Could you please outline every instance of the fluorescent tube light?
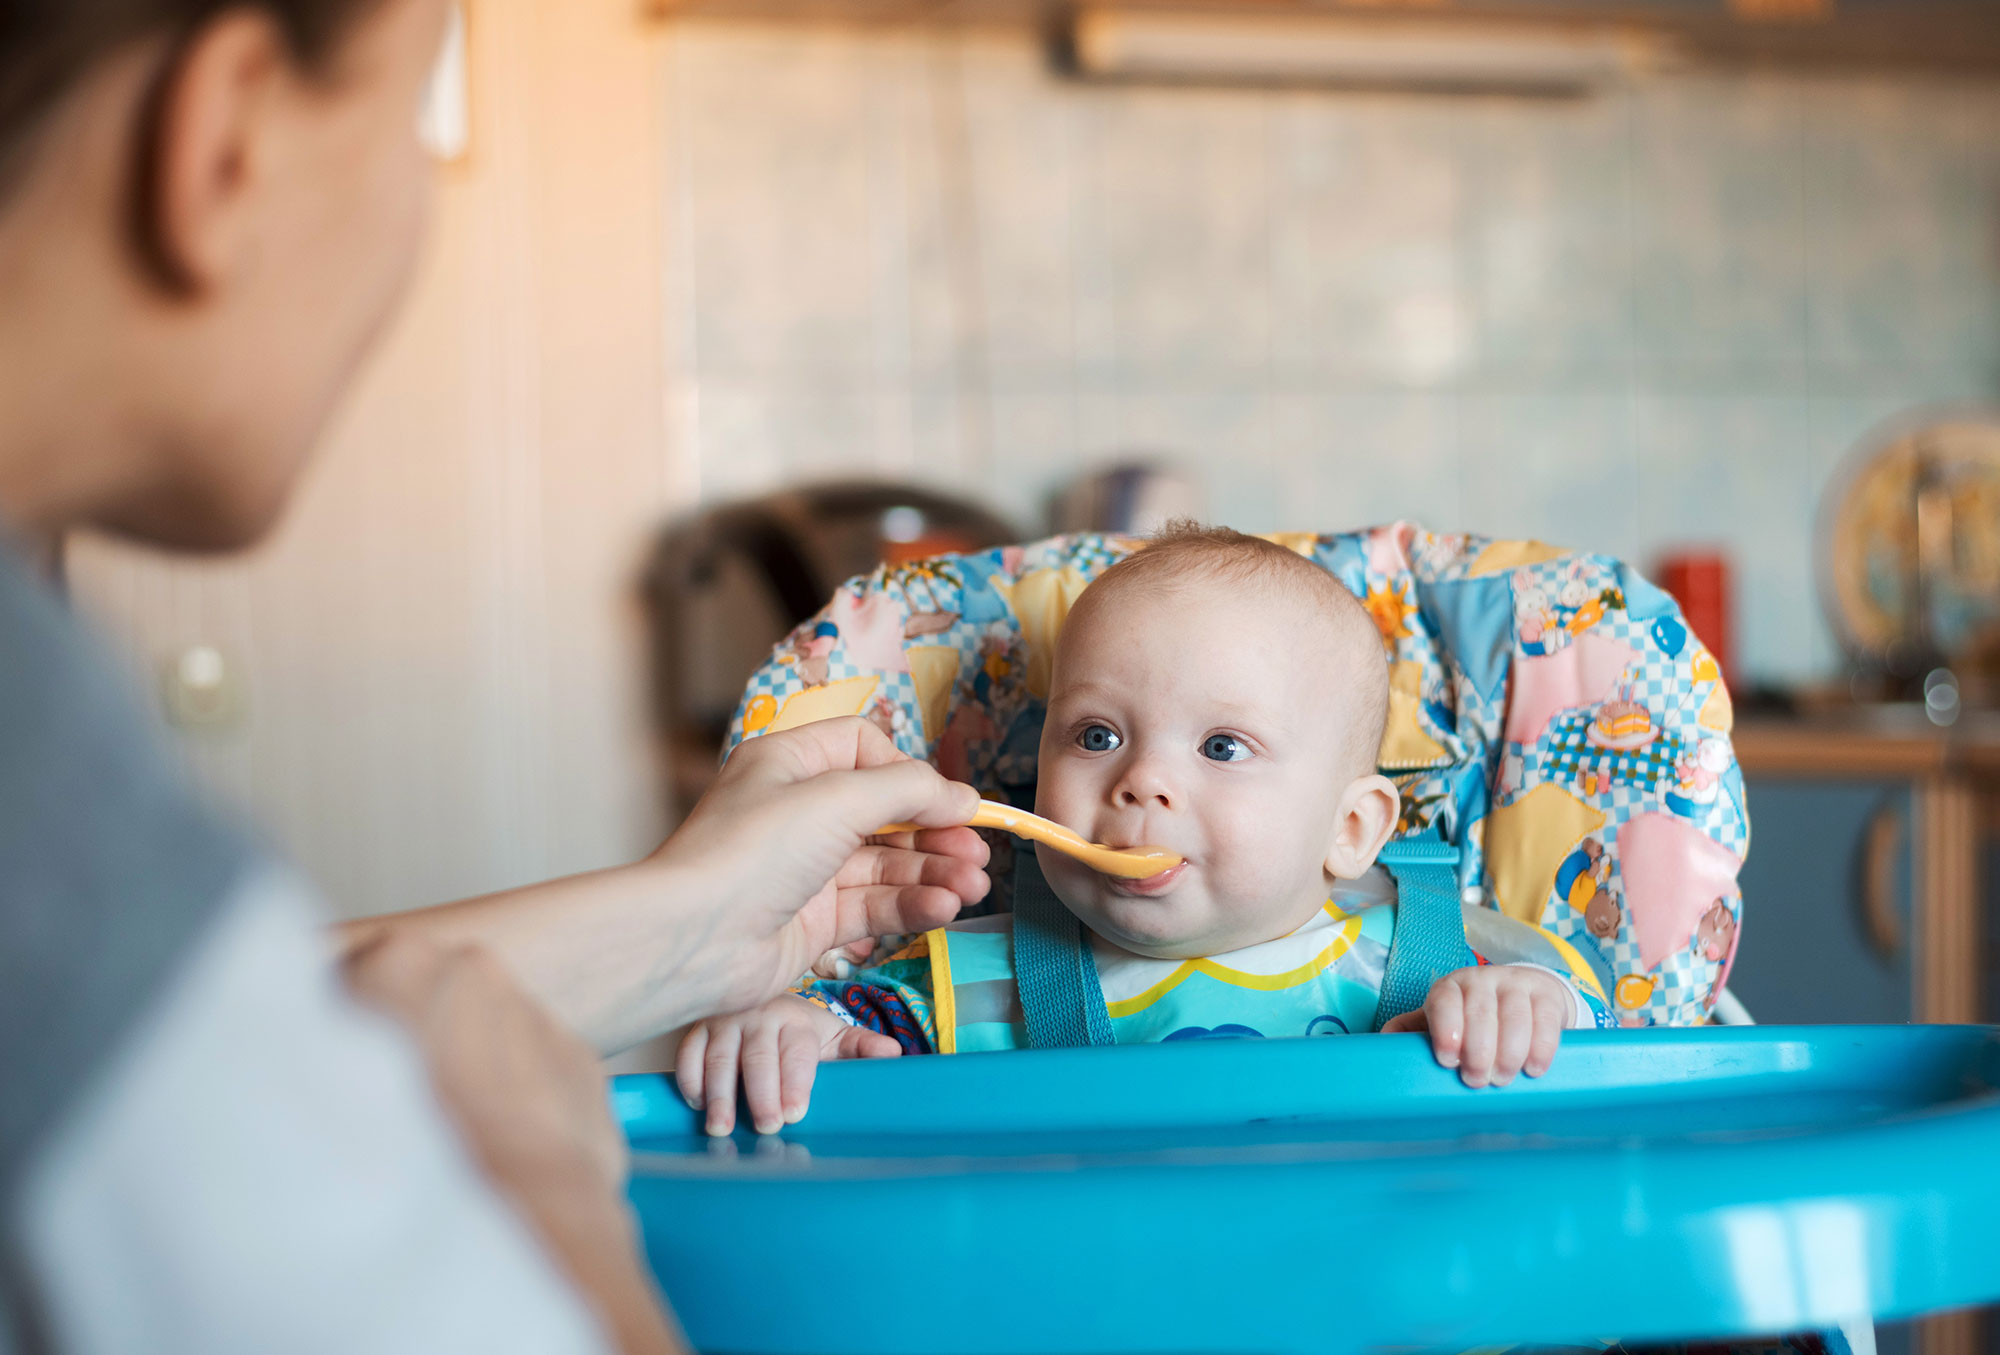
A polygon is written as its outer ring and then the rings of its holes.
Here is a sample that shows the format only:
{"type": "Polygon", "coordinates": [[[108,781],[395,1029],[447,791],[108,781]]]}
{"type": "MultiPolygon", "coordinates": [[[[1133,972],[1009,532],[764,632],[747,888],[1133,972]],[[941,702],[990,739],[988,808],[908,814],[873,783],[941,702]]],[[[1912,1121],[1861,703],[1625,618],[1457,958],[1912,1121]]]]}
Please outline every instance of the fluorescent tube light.
{"type": "Polygon", "coordinates": [[[1664,36],[1638,29],[1595,25],[1534,25],[1351,17],[1084,10],[1075,17],[1069,35],[1075,71],[1088,78],[1160,82],[1304,85],[1555,95],[1579,95],[1665,62],[1673,53],[1664,36]]]}

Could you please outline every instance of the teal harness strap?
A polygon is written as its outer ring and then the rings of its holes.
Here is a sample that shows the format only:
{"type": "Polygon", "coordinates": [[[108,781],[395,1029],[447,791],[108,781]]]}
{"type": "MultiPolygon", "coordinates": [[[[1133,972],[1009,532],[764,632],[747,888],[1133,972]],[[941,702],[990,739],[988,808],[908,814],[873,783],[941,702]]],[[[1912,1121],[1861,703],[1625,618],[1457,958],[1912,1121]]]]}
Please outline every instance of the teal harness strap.
{"type": "Polygon", "coordinates": [[[1082,924],[1053,893],[1041,873],[1033,845],[1018,844],[1015,853],[1013,916],[1013,946],[1016,981],[1030,1049],[1114,1044],[1114,1040],[1092,952],[1085,940],[1082,924]]]}
{"type": "Polygon", "coordinates": [[[1391,841],[1378,858],[1396,880],[1398,891],[1395,932],[1387,960],[1375,1024],[1377,1030],[1391,1018],[1421,1008],[1436,980],[1477,960],[1466,941],[1456,873],[1459,850],[1437,837],[1428,835],[1391,841]]]}

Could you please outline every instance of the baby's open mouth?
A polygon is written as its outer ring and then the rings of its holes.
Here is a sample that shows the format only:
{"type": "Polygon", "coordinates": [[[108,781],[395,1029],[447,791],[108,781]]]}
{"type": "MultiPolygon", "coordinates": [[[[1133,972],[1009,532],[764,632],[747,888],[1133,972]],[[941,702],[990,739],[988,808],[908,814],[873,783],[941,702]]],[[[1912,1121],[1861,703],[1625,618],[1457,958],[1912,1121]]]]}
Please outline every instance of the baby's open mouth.
{"type": "Polygon", "coordinates": [[[1122,878],[1107,875],[1102,877],[1114,892],[1136,896],[1155,896],[1164,893],[1171,888],[1186,871],[1189,863],[1184,859],[1155,874],[1140,878],[1122,878]]]}

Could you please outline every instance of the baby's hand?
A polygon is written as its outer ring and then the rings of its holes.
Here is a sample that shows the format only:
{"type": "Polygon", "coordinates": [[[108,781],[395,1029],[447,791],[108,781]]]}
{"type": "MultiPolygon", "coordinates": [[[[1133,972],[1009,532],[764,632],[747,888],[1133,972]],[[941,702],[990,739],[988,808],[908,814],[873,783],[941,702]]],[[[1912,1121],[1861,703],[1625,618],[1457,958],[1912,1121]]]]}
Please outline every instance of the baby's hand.
{"type": "Polygon", "coordinates": [[[1573,1008],[1572,997],[1561,980],[1545,970],[1509,964],[1461,968],[1436,982],[1421,1010],[1397,1016],[1382,1026],[1383,1033],[1429,1031],[1436,1060],[1447,1068],[1457,1068],[1468,1087],[1505,1086],[1520,1072],[1539,1078],[1550,1066],[1573,1008]]]}
{"type": "Polygon", "coordinates": [[[902,1051],[894,1038],[848,1024],[819,1005],[788,994],[746,1013],[703,1021],[688,1030],[677,1053],[675,1077],[683,1096],[697,1111],[706,1107],[706,1133],[717,1136],[729,1134],[735,1126],[739,1067],[742,1089],[757,1133],[770,1134],[804,1117],[819,1062],[841,1059],[895,1057],[902,1051]]]}

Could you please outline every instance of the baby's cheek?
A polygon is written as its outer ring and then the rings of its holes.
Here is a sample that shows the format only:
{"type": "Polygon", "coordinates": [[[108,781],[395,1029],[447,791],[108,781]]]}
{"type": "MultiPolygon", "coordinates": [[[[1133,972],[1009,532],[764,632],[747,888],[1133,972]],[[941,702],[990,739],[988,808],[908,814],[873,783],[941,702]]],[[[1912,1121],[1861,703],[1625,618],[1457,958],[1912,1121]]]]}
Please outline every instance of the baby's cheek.
{"type": "Polygon", "coordinates": [[[1045,757],[1038,775],[1034,810],[1037,814],[1089,834],[1090,825],[1077,822],[1078,801],[1084,796],[1074,766],[1063,759],[1045,757]]]}
{"type": "Polygon", "coordinates": [[[1219,893],[1246,900],[1265,899],[1295,883],[1302,854],[1299,831],[1282,805],[1261,807],[1239,806],[1211,826],[1215,881],[1219,893]]]}

